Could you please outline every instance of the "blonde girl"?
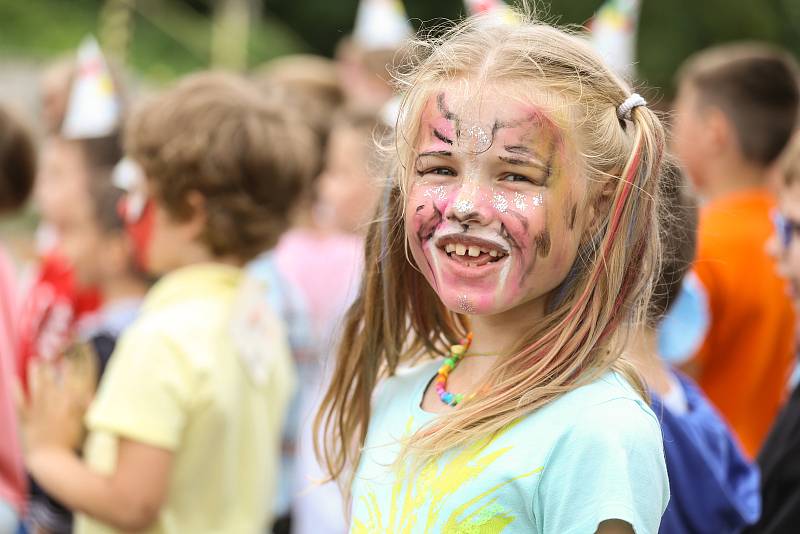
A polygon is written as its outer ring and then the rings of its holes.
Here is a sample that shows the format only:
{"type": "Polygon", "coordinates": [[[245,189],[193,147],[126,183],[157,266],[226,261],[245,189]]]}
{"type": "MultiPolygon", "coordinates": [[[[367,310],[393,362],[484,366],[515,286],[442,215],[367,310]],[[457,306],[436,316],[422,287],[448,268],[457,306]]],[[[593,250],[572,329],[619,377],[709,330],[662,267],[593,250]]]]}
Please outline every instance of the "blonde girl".
{"type": "Polygon", "coordinates": [[[664,147],[664,132],[658,119],[581,39],[520,14],[519,25],[472,17],[438,39],[416,46],[411,64],[400,74],[405,98],[396,133],[397,180],[387,188],[379,217],[370,229],[366,247],[366,269],[359,297],[350,311],[333,379],[317,421],[321,454],[331,474],[350,490],[352,532],[656,533],[669,496],[659,423],[647,405],[638,375],[621,357],[626,332],[638,322],[646,307],[659,255],[656,193],[664,147]]]}

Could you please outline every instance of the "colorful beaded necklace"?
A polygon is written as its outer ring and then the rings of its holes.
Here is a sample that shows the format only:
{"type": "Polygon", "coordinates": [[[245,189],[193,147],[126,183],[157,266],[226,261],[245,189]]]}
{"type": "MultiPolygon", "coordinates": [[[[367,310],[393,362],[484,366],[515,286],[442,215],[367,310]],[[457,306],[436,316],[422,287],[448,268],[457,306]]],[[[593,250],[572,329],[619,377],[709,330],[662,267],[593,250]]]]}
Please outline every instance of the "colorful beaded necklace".
{"type": "Polygon", "coordinates": [[[452,345],[450,349],[450,356],[444,361],[442,366],[439,370],[435,379],[435,385],[436,391],[441,401],[445,404],[454,407],[463,401],[463,394],[454,394],[446,390],[447,380],[450,373],[457,365],[464,356],[471,345],[473,334],[470,332],[464,340],[460,344],[452,345]]]}

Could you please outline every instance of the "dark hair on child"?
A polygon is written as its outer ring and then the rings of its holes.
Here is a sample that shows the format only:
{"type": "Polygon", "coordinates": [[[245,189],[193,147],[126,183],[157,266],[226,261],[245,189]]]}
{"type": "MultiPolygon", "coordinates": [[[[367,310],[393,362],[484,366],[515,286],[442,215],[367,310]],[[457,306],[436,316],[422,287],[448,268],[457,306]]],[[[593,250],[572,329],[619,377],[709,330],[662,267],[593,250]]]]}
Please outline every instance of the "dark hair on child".
{"type": "Polygon", "coordinates": [[[21,208],[27,200],[31,192],[36,174],[36,152],[34,144],[28,129],[5,109],[0,106],[0,213],[15,211],[21,208]]]}
{"type": "Polygon", "coordinates": [[[696,199],[679,167],[675,161],[666,160],[664,166],[662,177],[659,181],[659,191],[661,202],[659,208],[660,230],[662,246],[662,261],[648,309],[648,320],[653,327],[661,320],[671,307],[678,295],[684,279],[694,260],[696,252],[698,216],[698,208],[696,199]]]}
{"type": "Polygon", "coordinates": [[[728,117],[734,128],[744,157],[751,162],[764,166],[770,165],[779,155],[789,140],[797,122],[800,99],[797,63],[789,53],[769,45],[757,43],[740,43],[717,46],[700,52],[689,59],[679,71],[680,85],[689,84],[698,91],[700,106],[713,106],[719,109],[728,117]]]}
{"type": "Polygon", "coordinates": [[[297,111],[280,99],[270,98],[245,79],[232,74],[205,72],[187,77],[170,90],[151,100],[131,116],[126,132],[126,151],[142,168],[158,200],[175,219],[186,220],[194,214],[188,200],[192,191],[201,194],[205,202],[206,225],[201,239],[216,257],[231,256],[245,262],[274,245],[288,225],[290,212],[318,166],[313,133],[297,111]]]}
{"type": "Polygon", "coordinates": [[[115,132],[107,136],[92,138],[77,139],[76,141],[81,145],[82,151],[88,168],[93,178],[101,180],[108,180],[111,171],[123,157],[122,138],[120,132],[115,132]]]}

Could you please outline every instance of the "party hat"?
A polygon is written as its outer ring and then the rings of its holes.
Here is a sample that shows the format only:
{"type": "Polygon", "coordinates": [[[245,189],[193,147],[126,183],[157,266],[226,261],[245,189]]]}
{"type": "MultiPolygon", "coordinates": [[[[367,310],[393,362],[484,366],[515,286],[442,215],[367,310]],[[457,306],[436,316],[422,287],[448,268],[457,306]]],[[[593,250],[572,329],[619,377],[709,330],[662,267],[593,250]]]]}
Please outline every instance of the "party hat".
{"type": "Polygon", "coordinates": [[[85,38],[78,49],[75,72],[65,117],[62,127],[62,136],[73,139],[102,137],[110,134],[119,127],[121,107],[110,71],[98,43],[92,35],[85,38]]]}
{"type": "Polygon", "coordinates": [[[409,21],[401,0],[361,0],[358,8],[353,36],[354,40],[366,50],[394,49],[399,48],[407,38],[411,37],[414,33],[409,21]]]}
{"type": "Polygon", "coordinates": [[[636,37],[641,4],[639,0],[607,0],[599,9],[590,23],[591,43],[595,49],[611,67],[617,73],[627,79],[632,79],[635,74],[636,50],[636,37]]]}
{"type": "Polygon", "coordinates": [[[488,14],[493,18],[501,22],[513,24],[518,22],[518,18],[514,11],[502,0],[465,0],[465,5],[469,15],[477,15],[488,14]]]}

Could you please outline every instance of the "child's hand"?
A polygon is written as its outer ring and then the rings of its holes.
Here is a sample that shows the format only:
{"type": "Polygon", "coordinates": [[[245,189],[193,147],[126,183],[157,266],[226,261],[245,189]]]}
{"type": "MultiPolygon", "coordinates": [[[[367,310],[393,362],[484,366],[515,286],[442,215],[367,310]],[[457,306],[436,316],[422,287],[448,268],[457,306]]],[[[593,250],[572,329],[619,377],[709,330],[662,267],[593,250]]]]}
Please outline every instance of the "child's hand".
{"type": "Polygon", "coordinates": [[[78,448],[82,441],[84,430],[82,421],[89,399],[73,383],[75,379],[69,365],[57,369],[53,363],[32,362],[29,369],[30,389],[29,397],[20,399],[20,411],[23,440],[27,458],[39,450],[52,448],[74,450],[78,448]]]}

